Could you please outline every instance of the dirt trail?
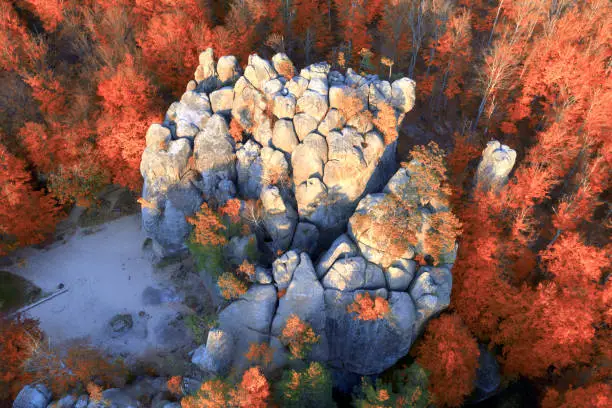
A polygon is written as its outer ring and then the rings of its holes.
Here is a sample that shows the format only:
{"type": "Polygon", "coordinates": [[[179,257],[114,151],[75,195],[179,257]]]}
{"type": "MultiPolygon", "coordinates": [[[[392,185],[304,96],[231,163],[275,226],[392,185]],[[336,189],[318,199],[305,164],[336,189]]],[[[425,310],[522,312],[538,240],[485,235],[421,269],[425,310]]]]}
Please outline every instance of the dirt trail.
{"type": "Polygon", "coordinates": [[[23,266],[16,264],[6,269],[26,278],[47,292],[55,291],[60,283],[70,290],[30,310],[27,314],[40,320],[41,327],[50,338],[52,344],[60,344],[72,339],[87,338],[95,345],[118,354],[139,357],[151,352],[173,350],[185,343],[187,339],[184,326],[176,323],[175,318],[178,311],[182,310],[182,296],[174,291],[154,270],[149,257],[142,248],[145,237],[141,229],[139,215],[130,215],[96,227],[93,233],[80,229],[73,235],[44,249],[25,248],[16,255],[26,260],[23,266]],[[124,332],[115,332],[108,323],[118,314],[131,314],[133,326],[124,332]]]}

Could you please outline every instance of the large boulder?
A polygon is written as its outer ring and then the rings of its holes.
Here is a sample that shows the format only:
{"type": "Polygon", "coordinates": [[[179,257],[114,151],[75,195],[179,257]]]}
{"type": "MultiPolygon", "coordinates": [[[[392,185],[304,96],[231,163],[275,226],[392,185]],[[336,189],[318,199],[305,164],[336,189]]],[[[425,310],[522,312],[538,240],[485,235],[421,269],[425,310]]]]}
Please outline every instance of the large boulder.
{"type": "Polygon", "coordinates": [[[450,303],[450,298],[452,283],[452,274],[447,266],[434,267],[428,266],[421,266],[417,272],[416,277],[410,285],[409,292],[416,306],[416,315],[415,324],[416,334],[420,333],[423,329],[425,322],[430,318],[448,307],[450,303]]]}
{"type": "Polygon", "coordinates": [[[391,292],[388,300],[390,312],[388,316],[382,319],[370,320],[360,320],[348,311],[348,307],[355,301],[357,295],[364,292],[341,291],[330,289],[325,289],[325,301],[327,318],[326,323],[326,335],[329,340],[329,364],[334,368],[364,375],[378,374],[395,363],[408,352],[412,343],[414,318],[415,314],[413,302],[409,294],[402,292],[391,292]]]}
{"type": "Polygon", "coordinates": [[[209,330],[207,341],[205,345],[201,346],[194,351],[191,362],[204,371],[216,375],[226,375],[230,368],[233,358],[234,346],[235,340],[231,333],[218,329],[209,330]]]}
{"type": "Polygon", "coordinates": [[[476,183],[478,187],[486,191],[490,190],[497,191],[503,187],[507,182],[509,173],[511,172],[516,160],[516,151],[510,148],[506,145],[502,145],[499,141],[494,140],[489,142],[482,154],[482,158],[477,169],[476,179],[476,183]]]}
{"type": "Polygon", "coordinates": [[[42,384],[36,384],[34,385],[27,385],[20,391],[13,403],[13,408],[46,408],[49,403],[50,403],[52,395],[50,390],[42,384]]]}
{"type": "Polygon", "coordinates": [[[292,241],[298,218],[296,212],[290,204],[285,202],[282,197],[278,188],[273,186],[268,186],[263,189],[260,197],[263,209],[263,223],[267,232],[271,238],[270,246],[274,254],[278,251],[284,252],[288,249],[292,241]]]}

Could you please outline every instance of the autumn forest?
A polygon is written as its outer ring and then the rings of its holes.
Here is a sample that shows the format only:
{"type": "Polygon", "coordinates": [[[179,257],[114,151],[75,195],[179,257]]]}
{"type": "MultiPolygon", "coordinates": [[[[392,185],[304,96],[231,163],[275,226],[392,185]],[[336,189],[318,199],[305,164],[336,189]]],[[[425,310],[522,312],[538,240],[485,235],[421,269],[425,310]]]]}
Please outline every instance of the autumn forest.
{"type": "MultiPolygon", "coordinates": [[[[460,406],[470,403],[479,364],[479,347],[488,349],[501,368],[503,386],[521,385],[533,404],[547,408],[609,407],[611,403],[612,293],[610,282],[610,189],[612,93],[612,8],[607,0],[65,0],[0,0],[0,256],[47,240],[73,207],[93,205],[97,191],[111,184],[127,187],[139,198],[142,186],[140,163],[149,124],[162,122],[166,106],[181,96],[198,65],[198,53],[211,46],[216,56],[235,55],[243,67],[252,52],[269,59],[276,53],[286,53],[298,67],[325,60],[337,71],[353,70],[390,81],[406,76],[416,81],[416,104],[400,126],[398,153],[405,162],[432,139],[440,147],[439,156],[456,221],[458,252],[454,266],[450,307],[431,322],[409,353],[428,378],[424,391],[402,385],[402,375],[415,377],[405,369],[367,382],[351,403],[357,407],[460,406]],[[516,163],[506,185],[496,190],[474,184],[476,168],[488,141],[495,139],[517,151],[516,163]]],[[[183,397],[182,407],[226,407],[309,406],[302,387],[309,387],[320,402],[331,396],[329,373],[317,362],[306,369],[285,374],[281,382],[285,403],[279,403],[272,383],[255,365],[233,384],[219,378],[203,384],[199,397],[183,397]]],[[[4,321],[0,329],[0,398],[10,401],[23,386],[38,378],[22,366],[29,356],[24,337],[40,330],[28,320],[4,321]]],[[[74,366],[83,370],[62,392],[80,381],[94,394],[97,386],[89,379],[113,377],[117,368],[90,355],[74,357],[74,366]],[[88,360],[91,370],[78,361],[88,360]]],[[[283,333],[307,343],[315,336],[297,321],[283,333]]],[[[367,297],[362,300],[371,314],[386,309],[367,297]]],[[[269,350],[253,348],[253,359],[265,359],[269,350]]]]}

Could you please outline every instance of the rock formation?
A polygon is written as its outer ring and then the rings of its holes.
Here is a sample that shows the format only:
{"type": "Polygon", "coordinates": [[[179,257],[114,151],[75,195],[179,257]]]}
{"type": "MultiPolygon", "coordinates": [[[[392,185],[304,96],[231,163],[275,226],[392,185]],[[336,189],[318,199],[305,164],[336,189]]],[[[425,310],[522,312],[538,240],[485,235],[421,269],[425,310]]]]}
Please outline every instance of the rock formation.
{"type": "Polygon", "coordinates": [[[184,250],[189,227],[183,216],[192,215],[204,200],[222,202],[231,197],[259,199],[287,212],[287,228],[280,237],[275,231],[277,220],[268,220],[270,250],[288,250],[292,242],[292,234],[318,231],[320,244],[327,247],[343,231],[359,200],[367,193],[379,191],[396,169],[396,141],[385,144],[384,136],[372,125],[382,104],[394,106],[396,127],[414,104],[414,82],[406,78],[390,83],[373,76],[362,77],[349,69],[344,75],[324,63],[313,64],[292,77],[296,69],[285,54],[276,54],[270,63],[253,53],[243,73],[235,57],[223,57],[215,64],[211,49],[200,54],[200,65],[180,101],[171,105],[162,124],[153,124],[146,134],[146,149],[142,156],[141,171],[144,180],[143,197],[147,203],[143,210],[143,224],[159,256],[167,256],[184,250]],[[230,123],[233,119],[250,137],[245,143],[237,143],[230,134],[230,123]],[[273,184],[281,189],[277,192],[269,189],[273,184]]]}
{"type": "Polygon", "coordinates": [[[419,266],[414,257],[425,258],[429,216],[449,211],[448,202],[423,202],[411,187],[416,177],[405,168],[396,172],[396,139],[390,136],[414,104],[415,81],[405,78],[390,83],[375,76],[361,76],[349,69],[345,74],[331,70],[328,63],[316,63],[298,72],[285,54],[276,54],[271,62],[253,54],[243,72],[234,57],[222,57],[215,63],[211,49],[200,55],[200,65],[181,100],[172,104],[163,123],[150,126],[140,168],[144,180],[142,222],[160,257],[183,251],[191,227],[184,218],[195,213],[203,202],[223,203],[230,198],[259,200],[261,207],[257,235],[259,250],[269,262],[259,266],[247,293],[221,310],[218,327],[209,333],[207,344],[195,351],[192,361],[209,373],[220,374],[246,367],[245,354],[250,344],[267,343],[275,352],[274,367],[286,365],[290,355],[280,336],[289,316],[295,315],[308,324],[319,337],[306,358],[326,362],[336,370],[364,375],[380,373],[406,354],[428,319],[449,305],[452,280],[450,271],[454,257],[454,245],[436,266],[419,266]],[[383,203],[390,199],[406,202],[415,211],[410,216],[418,221],[417,244],[388,248],[384,231],[375,231],[374,225],[389,215],[383,203]],[[389,308],[384,318],[361,320],[348,307],[365,294],[385,301],[389,308]],[[236,128],[248,135],[243,141],[232,136],[236,128]]]}
{"type": "Polygon", "coordinates": [[[490,190],[499,191],[506,183],[509,175],[516,161],[516,151],[496,140],[489,141],[486,148],[482,154],[482,158],[477,169],[476,180],[478,187],[486,191],[490,190]]]}

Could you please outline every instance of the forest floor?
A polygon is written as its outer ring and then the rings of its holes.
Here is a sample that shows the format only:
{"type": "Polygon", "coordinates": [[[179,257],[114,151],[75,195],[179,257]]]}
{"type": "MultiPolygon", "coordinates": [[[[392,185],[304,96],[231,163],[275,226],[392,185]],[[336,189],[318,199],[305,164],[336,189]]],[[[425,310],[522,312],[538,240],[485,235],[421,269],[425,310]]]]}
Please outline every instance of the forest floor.
{"type": "Polygon", "coordinates": [[[52,345],[57,347],[75,342],[86,341],[115,355],[138,360],[164,352],[192,349],[193,343],[181,316],[190,314],[188,309],[183,303],[186,293],[176,286],[167,266],[163,268],[156,267],[145,247],[145,236],[141,228],[140,214],[129,215],[91,228],[76,228],[65,234],[63,238],[41,249],[25,248],[17,252],[18,262],[5,269],[30,281],[41,288],[44,293],[55,292],[61,283],[68,291],[29,310],[27,315],[37,319],[52,345]]]}

